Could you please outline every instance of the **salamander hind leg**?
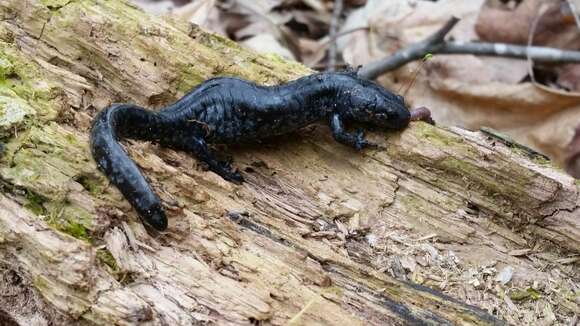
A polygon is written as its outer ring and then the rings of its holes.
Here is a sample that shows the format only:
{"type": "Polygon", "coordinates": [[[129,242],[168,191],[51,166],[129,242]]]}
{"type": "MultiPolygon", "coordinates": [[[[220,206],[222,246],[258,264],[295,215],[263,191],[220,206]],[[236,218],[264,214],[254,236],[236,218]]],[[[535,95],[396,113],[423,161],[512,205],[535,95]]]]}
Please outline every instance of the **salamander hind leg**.
{"type": "Polygon", "coordinates": [[[342,120],[339,114],[336,113],[331,116],[330,125],[334,139],[341,143],[359,150],[369,147],[376,147],[377,145],[371,142],[367,141],[364,137],[364,132],[361,128],[355,133],[350,133],[345,130],[342,120]]]}
{"type": "Polygon", "coordinates": [[[231,166],[230,162],[225,161],[221,161],[212,153],[204,139],[200,137],[193,137],[188,143],[180,147],[196,156],[201,161],[205,163],[211,171],[219,175],[226,180],[240,185],[244,180],[239,171],[231,166]]]}

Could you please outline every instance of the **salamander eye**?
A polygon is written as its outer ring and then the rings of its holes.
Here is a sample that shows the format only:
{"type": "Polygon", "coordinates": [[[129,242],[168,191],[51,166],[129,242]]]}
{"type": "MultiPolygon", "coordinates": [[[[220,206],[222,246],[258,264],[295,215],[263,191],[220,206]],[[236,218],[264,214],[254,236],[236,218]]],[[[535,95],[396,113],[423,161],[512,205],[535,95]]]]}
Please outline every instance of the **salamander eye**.
{"type": "Polygon", "coordinates": [[[401,102],[404,103],[405,103],[405,100],[403,96],[397,94],[396,96],[395,94],[396,99],[401,102]]]}

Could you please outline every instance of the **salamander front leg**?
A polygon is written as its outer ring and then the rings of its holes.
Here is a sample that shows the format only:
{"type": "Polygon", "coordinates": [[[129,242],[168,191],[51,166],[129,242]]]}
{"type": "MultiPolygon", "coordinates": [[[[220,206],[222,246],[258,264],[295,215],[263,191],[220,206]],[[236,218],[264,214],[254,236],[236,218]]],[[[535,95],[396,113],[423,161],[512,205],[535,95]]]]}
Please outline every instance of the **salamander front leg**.
{"type": "Polygon", "coordinates": [[[204,139],[195,137],[192,141],[188,143],[188,148],[187,150],[194,154],[197,158],[208,165],[209,170],[219,175],[226,180],[237,184],[241,184],[244,180],[240,173],[237,169],[235,171],[229,162],[219,161],[215,155],[211,152],[204,139]]]}
{"type": "Polygon", "coordinates": [[[337,141],[348,146],[350,146],[358,150],[368,147],[374,147],[377,145],[364,139],[364,132],[361,128],[355,133],[350,133],[345,131],[343,123],[341,118],[339,114],[336,113],[331,116],[330,123],[331,130],[334,138],[337,141]]]}

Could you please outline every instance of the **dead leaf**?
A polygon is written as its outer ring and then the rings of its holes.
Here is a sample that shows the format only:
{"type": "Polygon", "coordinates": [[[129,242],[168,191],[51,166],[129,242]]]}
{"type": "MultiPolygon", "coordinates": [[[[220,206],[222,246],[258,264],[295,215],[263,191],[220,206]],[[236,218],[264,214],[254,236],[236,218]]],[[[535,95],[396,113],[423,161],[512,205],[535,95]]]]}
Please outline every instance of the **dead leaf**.
{"type": "Polygon", "coordinates": [[[508,265],[509,266],[504,267],[498,274],[495,279],[495,281],[501,283],[502,285],[506,285],[512,278],[514,271],[513,267],[508,265]]]}
{"type": "Polygon", "coordinates": [[[475,27],[476,32],[482,41],[499,42],[527,45],[532,25],[536,19],[537,24],[533,38],[533,44],[560,48],[575,49],[580,45],[580,38],[575,21],[565,1],[541,0],[525,0],[512,10],[503,5],[498,5],[496,1],[489,1],[483,6],[475,27]],[[545,8],[542,14],[541,7],[545,8]]]}
{"type": "Polygon", "coordinates": [[[197,0],[175,10],[174,13],[177,17],[187,20],[200,26],[205,26],[209,18],[216,13],[215,0],[197,0]]]}
{"type": "Polygon", "coordinates": [[[242,42],[241,43],[247,47],[252,49],[258,52],[265,53],[274,53],[279,55],[287,59],[294,60],[295,58],[293,54],[288,49],[281,45],[275,37],[271,34],[262,33],[249,38],[242,42]]]}
{"type": "Polygon", "coordinates": [[[564,164],[565,168],[568,173],[576,178],[580,179],[580,122],[576,127],[571,141],[566,147],[564,157],[564,164]]]}
{"type": "MultiPolygon", "coordinates": [[[[468,55],[436,55],[422,67],[413,86],[406,95],[407,102],[413,107],[425,106],[431,109],[435,122],[444,125],[456,125],[471,129],[490,127],[506,134],[517,141],[544,153],[561,166],[570,166],[569,170],[579,170],[575,166],[580,150],[572,150],[570,146],[580,119],[580,97],[536,86],[525,81],[527,74],[527,61],[502,58],[487,58],[468,55]]],[[[344,29],[360,26],[361,21],[368,21],[370,31],[359,31],[343,38],[339,43],[344,45],[344,58],[350,64],[356,66],[385,56],[429,36],[447,21],[451,12],[462,20],[452,31],[449,37],[459,41],[477,40],[475,25],[479,26],[477,31],[491,38],[493,32],[502,34],[493,40],[527,40],[527,34],[521,31],[516,32],[509,29],[529,29],[530,14],[533,10],[532,2],[537,4],[539,0],[525,1],[511,11],[498,4],[479,13],[483,1],[461,1],[448,0],[435,2],[417,2],[414,8],[406,1],[368,1],[366,6],[354,12],[346,22],[344,29]],[[502,14],[493,20],[498,26],[491,26],[491,9],[502,14]],[[522,18],[508,18],[504,15],[518,13],[522,18]],[[510,24],[499,24],[505,21],[510,24]]],[[[541,44],[556,45],[566,43],[570,46],[580,37],[577,26],[567,18],[567,13],[558,11],[562,7],[558,5],[550,10],[538,30],[537,41],[541,44]],[[555,26],[565,27],[574,30],[563,35],[549,32],[555,26]]],[[[390,74],[383,76],[380,81],[394,91],[406,89],[420,64],[416,62],[407,65],[390,74]]],[[[558,80],[556,75],[555,83],[563,82],[572,87],[580,83],[572,72],[558,80]]]]}

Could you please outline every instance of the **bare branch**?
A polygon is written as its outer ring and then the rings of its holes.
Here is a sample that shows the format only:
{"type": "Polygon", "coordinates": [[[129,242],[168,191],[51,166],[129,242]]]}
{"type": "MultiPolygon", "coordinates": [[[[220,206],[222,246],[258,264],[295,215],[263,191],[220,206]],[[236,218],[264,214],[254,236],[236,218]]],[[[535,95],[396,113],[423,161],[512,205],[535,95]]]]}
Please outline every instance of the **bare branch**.
{"type": "Polygon", "coordinates": [[[568,63],[580,63],[580,51],[572,51],[546,47],[534,46],[521,46],[517,45],[500,43],[458,42],[445,42],[444,38],[455,25],[459,19],[453,17],[440,29],[432,35],[423,41],[412,44],[388,57],[365,65],[359,72],[359,76],[368,79],[374,79],[386,72],[394,70],[408,63],[422,58],[428,54],[469,54],[485,56],[493,56],[525,59],[529,58],[539,62],[568,63]]]}
{"type": "Polygon", "coordinates": [[[339,19],[343,9],[343,0],[335,0],[334,3],[333,13],[330,27],[330,31],[329,36],[331,41],[329,49],[327,64],[327,71],[335,71],[336,69],[337,45],[336,40],[337,36],[339,19]]]}
{"type": "Polygon", "coordinates": [[[535,61],[560,63],[563,62],[580,63],[580,51],[576,51],[562,50],[555,48],[536,46],[532,46],[528,47],[501,43],[479,43],[471,42],[467,43],[451,42],[447,42],[439,49],[430,53],[437,54],[468,54],[517,58],[525,58],[528,56],[535,61]]]}
{"type": "Polygon", "coordinates": [[[424,41],[425,43],[430,45],[434,44],[441,43],[443,42],[445,37],[455,26],[459,21],[460,19],[456,17],[452,16],[445,24],[445,25],[425,40],[424,41]]]}

